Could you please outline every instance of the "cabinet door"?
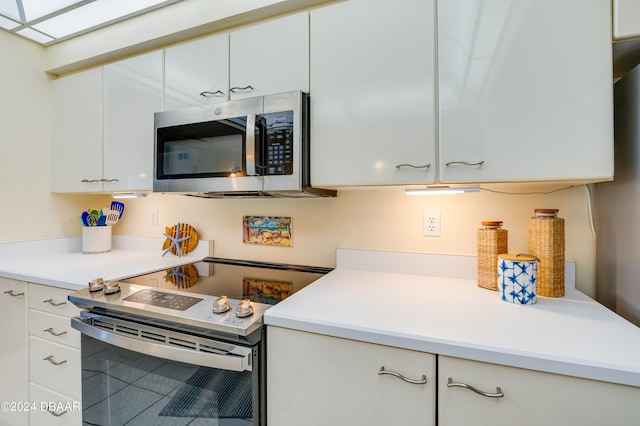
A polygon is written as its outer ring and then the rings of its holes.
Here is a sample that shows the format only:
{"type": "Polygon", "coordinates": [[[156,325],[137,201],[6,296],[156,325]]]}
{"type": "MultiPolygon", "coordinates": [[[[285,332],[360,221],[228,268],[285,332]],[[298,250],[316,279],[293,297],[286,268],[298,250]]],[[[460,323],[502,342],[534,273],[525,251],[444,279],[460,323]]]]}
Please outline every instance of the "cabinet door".
{"type": "MultiPolygon", "coordinates": [[[[22,404],[28,401],[28,366],[25,360],[27,356],[27,317],[26,313],[27,299],[27,283],[0,277],[0,312],[2,312],[2,319],[0,326],[0,375],[2,379],[2,386],[0,386],[0,402],[7,403],[17,403],[22,404]]],[[[18,406],[9,406],[8,411],[3,408],[0,412],[0,424],[23,425],[28,424],[28,411],[23,410],[18,406]]]]}
{"type": "Polygon", "coordinates": [[[154,113],[162,110],[163,88],[163,52],[159,51],[104,66],[104,129],[103,144],[105,191],[133,191],[152,190],[153,167],[154,113]]]}
{"type": "Polygon", "coordinates": [[[630,39],[640,37],[640,23],[637,18],[640,13],[640,0],[613,0],[613,40],[619,40],[630,39]]]}
{"type": "Polygon", "coordinates": [[[578,425],[584,426],[617,425],[636,425],[640,416],[640,388],[533,371],[447,357],[438,356],[438,417],[440,426],[476,425],[498,426],[578,425]],[[455,383],[470,385],[484,392],[497,393],[497,386],[504,396],[499,398],[483,396],[465,388],[448,386],[449,377],[455,383]]]}
{"type": "Polygon", "coordinates": [[[221,34],[172,47],[165,50],[165,79],[164,110],[172,110],[186,107],[220,102],[228,100],[229,74],[229,34],[221,34]]]}
{"type": "Polygon", "coordinates": [[[554,0],[522,1],[447,0],[438,4],[438,67],[440,122],[439,142],[440,180],[444,182],[476,182],[610,179],[613,175],[612,84],[611,48],[611,1],[554,0]]]}
{"type": "Polygon", "coordinates": [[[311,183],[315,186],[335,186],[344,185],[433,183],[436,175],[435,123],[434,106],[435,6],[433,0],[352,0],[311,11],[310,25],[311,85],[311,183]]]}
{"type": "Polygon", "coordinates": [[[230,34],[230,98],[235,99],[292,91],[309,92],[309,20],[307,12],[282,18],[235,31],[230,34]]]}
{"type": "Polygon", "coordinates": [[[102,190],[102,69],[98,68],[60,78],[53,81],[53,192],[98,192],[102,190]]]}
{"type": "Polygon", "coordinates": [[[267,361],[267,402],[268,424],[283,426],[370,425],[415,425],[426,426],[435,424],[435,355],[285,329],[269,326],[268,330],[267,361]],[[427,384],[412,384],[390,374],[379,374],[380,368],[420,381],[425,375],[427,384]]]}

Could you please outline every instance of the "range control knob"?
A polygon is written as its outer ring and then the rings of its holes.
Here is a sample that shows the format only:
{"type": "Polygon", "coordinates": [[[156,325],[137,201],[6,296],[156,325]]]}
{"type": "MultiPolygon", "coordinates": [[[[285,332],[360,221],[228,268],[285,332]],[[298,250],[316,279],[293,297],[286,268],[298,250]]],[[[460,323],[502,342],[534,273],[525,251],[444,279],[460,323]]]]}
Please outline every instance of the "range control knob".
{"type": "Polygon", "coordinates": [[[213,309],[212,309],[214,313],[219,314],[227,312],[230,308],[230,305],[227,296],[223,296],[218,297],[214,302],[213,305],[213,309]]]}
{"type": "Polygon", "coordinates": [[[98,278],[88,282],[88,288],[89,292],[94,292],[102,290],[104,286],[104,282],[102,278],[98,278]]]}
{"type": "Polygon", "coordinates": [[[245,299],[236,305],[236,310],[235,310],[237,318],[243,318],[251,316],[253,313],[253,308],[249,299],[245,299]]]}
{"type": "Polygon", "coordinates": [[[104,294],[113,294],[119,292],[120,292],[121,289],[118,281],[111,281],[109,282],[104,283],[104,294]]]}

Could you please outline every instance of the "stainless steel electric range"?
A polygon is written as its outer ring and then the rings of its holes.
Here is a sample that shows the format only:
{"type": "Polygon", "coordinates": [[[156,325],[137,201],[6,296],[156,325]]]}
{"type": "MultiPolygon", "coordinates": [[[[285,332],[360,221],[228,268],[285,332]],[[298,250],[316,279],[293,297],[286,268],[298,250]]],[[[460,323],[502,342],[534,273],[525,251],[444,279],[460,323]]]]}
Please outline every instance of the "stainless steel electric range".
{"type": "Polygon", "coordinates": [[[134,277],[117,282],[107,282],[98,278],[89,282],[87,288],[71,293],[68,300],[84,310],[79,317],[72,318],[72,327],[83,333],[81,351],[83,376],[82,393],[83,423],[90,425],[181,424],[255,425],[265,426],[266,422],[265,334],[261,318],[268,308],[332,270],[327,268],[213,258],[206,257],[205,261],[134,277]]]}

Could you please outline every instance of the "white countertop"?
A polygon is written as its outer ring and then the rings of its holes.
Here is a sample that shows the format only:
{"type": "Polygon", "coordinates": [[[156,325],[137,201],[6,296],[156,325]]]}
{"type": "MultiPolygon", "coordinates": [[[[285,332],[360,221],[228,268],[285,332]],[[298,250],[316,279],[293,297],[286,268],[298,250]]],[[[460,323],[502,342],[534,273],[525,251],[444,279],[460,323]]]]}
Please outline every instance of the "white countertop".
{"type": "Polygon", "coordinates": [[[346,257],[357,258],[355,262],[342,261],[339,249],[336,269],[268,310],[264,320],[266,324],[333,336],[498,364],[636,386],[640,386],[640,329],[573,288],[566,286],[566,296],[559,298],[538,297],[537,304],[528,306],[516,305],[501,301],[495,291],[479,288],[475,280],[468,277],[475,269],[474,258],[435,255],[374,252],[344,251],[346,257]],[[446,278],[449,270],[457,278],[446,278]],[[397,272],[409,269],[410,274],[397,272]],[[429,276],[430,269],[437,276],[429,276]]]}
{"type": "Polygon", "coordinates": [[[163,256],[162,243],[165,238],[114,237],[111,252],[98,254],[82,254],[80,238],[75,238],[0,244],[0,277],[3,277],[74,290],[84,288],[90,280],[97,278],[108,280],[115,280],[174,267],[198,261],[210,254],[210,242],[200,241],[197,248],[189,255],[178,257],[170,253],[163,256]]]}

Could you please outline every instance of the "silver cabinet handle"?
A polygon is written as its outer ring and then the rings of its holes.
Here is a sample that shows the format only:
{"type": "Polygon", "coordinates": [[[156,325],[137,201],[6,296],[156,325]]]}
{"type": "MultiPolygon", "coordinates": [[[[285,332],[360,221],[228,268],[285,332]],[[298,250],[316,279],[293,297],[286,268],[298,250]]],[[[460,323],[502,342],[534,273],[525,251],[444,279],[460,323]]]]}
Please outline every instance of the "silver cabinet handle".
{"type": "Polygon", "coordinates": [[[220,97],[224,96],[224,92],[220,91],[222,90],[218,90],[214,92],[206,91],[204,91],[200,93],[200,96],[207,97],[213,96],[220,97]]]}
{"type": "Polygon", "coordinates": [[[14,290],[7,290],[9,291],[4,291],[4,294],[7,294],[13,297],[16,297],[24,295],[24,292],[16,293],[15,294],[14,290]]]}
{"type": "Polygon", "coordinates": [[[56,413],[56,412],[51,410],[47,410],[49,413],[56,417],[60,417],[68,412],[66,410],[60,413],[56,413]]]}
{"type": "Polygon", "coordinates": [[[398,378],[408,383],[415,384],[425,384],[427,383],[427,379],[426,375],[422,375],[422,379],[411,379],[404,376],[396,372],[388,370],[385,370],[385,366],[381,366],[380,371],[379,369],[378,375],[390,375],[398,378]]]}
{"type": "Polygon", "coordinates": [[[100,182],[117,182],[120,181],[116,178],[110,179],[106,179],[102,178],[104,179],[100,179],[100,182]]]}
{"type": "Polygon", "coordinates": [[[418,168],[422,168],[426,169],[430,168],[430,163],[423,165],[415,165],[407,163],[396,164],[396,169],[399,169],[403,167],[418,168]]]}
{"type": "Polygon", "coordinates": [[[468,389],[480,395],[491,398],[498,398],[505,397],[500,388],[501,387],[496,387],[496,391],[497,392],[493,393],[482,391],[472,386],[468,385],[464,383],[457,383],[452,381],[452,378],[448,378],[447,387],[459,387],[463,388],[468,389]]]}
{"type": "Polygon", "coordinates": [[[67,360],[62,360],[64,361],[57,362],[53,360],[53,355],[52,355],[42,359],[48,361],[52,364],[58,366],[63,364],[67,362],[67,360]]]}
{"type": "Polygon", "coordinates": [[[44,300],[43,303],[48,303],[52,305],[53,306],[58,306],[65,305],[66,303],[66,301],[64,301],[57,303],[52,300],[54,299],[47,299],[49,300],[44,300]]]}
{"type": "Polygon", "coordinates": [[[236,91],[252,91],[255,89],[250,85],[248,85],[244,87],[233,87],[229,89],[229,92],[234,93],[236,93],[236,91]]]}
{"type": "Polygon", "coordinates": [[[47,332],[54,336],[58,337],[59,336],[65,335],[67,332],[68,331],[63,331],[58,333],[54,331],[54,330],[51,326],[50,328],[43,330],[43,332],[47,332]]]}
{"type": "Polygon", "coordinates": [[[101,181],[97,179],[96,179],[82,179],[81,182],[84,183],[96,183],[101,181]]]}
{"type": "Polygon", "coordinates": [[[474,166],[479,166],[483,165],[484,161],[483,159],[482,161],[478,162],[474,162],[458,161],[454,161],[448,162],[445,164],[447,167],[451,165],[455,165],[474,166]]]}

